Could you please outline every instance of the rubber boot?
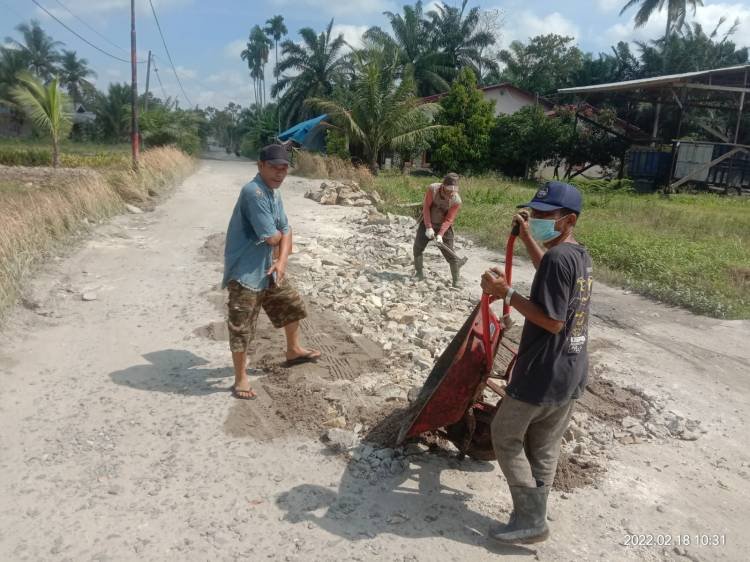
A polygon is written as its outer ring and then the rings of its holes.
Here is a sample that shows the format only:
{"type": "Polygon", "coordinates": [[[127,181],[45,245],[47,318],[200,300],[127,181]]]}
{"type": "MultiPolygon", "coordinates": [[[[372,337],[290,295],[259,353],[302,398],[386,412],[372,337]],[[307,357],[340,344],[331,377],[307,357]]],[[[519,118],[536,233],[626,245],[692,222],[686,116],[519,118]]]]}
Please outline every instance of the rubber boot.
{"type": "Polygon", "coordinates": [[[459,286],[460,273],[460,269],[462,264],[459,261],[454,263],[450,263],[450,268],[452,279],[452,285],[454,288],[459,286]]]}
{"type": "Polygon", "coordinates": [[[549,529],[546,522],[547,500],[549,493],[549,486],[542,486],[534,488],[519,486],[510,486],[510,490],[513,501],[514,509],[508,524],[500,528],[491,525],[489,536],[494,540],[503,544],[527,544],[544,541],[549,537],[549,529]]]}
{"type": "Polygon", "coordinates": [[[422,254],[418,256],[414,256],[414,264],[416,272],[416,278],[421,281],[424,280],[423,265],[424,258],[422,254]]]}

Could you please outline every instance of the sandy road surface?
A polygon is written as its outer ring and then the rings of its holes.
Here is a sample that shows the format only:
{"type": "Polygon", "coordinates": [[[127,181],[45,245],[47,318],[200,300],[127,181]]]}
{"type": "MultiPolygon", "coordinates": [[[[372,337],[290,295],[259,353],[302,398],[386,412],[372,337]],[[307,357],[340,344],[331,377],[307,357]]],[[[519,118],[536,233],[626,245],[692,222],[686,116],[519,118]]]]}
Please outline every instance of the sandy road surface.
{"type": "MultiPolygon", "coordinates": [[[[210,236],[224,230],[239,188],[254,171],[248,163],[204,161],[199,170],[153,213],[124,216],[98,228],[89,240],[67,258],[46,265],[31,286],[25,307],[17,307],[0,338],[0,560],[495,560],[502,556],[551,560],[745,560],[750,547],[747,529],[750,506],[750,346],[750,324],[701,318],[599,285],[595,289],[592,332],[592,366],[598,375],[624,386],[638,386],[685,419],[701,421],[696,441],[666,438],[626,445],[616,442],[608,453],[608,469],[596,484],[567,493],[553,492],[549,503],[553,539],[534,548],[488,549],[483,535],[492,518],[506,517],[510,504],[505,484],[495,465],[454,459],[445,453],[407,456],[402,472],[386,478],[363,478],[343,456],[331,453],[297,417],[294,389],[313,377],[345,382],[364,366],[388,365],[388,354],[364,339],[348,337],[350,329],[335,314],[316,310],[304,334],[332,357],[326,363],[274,377],[273,362],[280,358],[277,334],[261,340],[256,359],[270,368],[256,383],[262,394],[256,402],[236,402],[226,392],[232,379],[226,343],[210,331],[220,331],[222,298],[214,288],[220,279],[221,264],[206,257],[204,247],[210,236]],[[627,534],[641,534],[654,543],[672,542],[670,546],[624,547],[627,534]],[[721,546],[701,546],[702,535],[723,535],[721,546]],[[677,546],[677,535],[687,535],[688,546],[677,546]],[[82,301],[81,293],[95,294],[96,300],[82,301]]],[[[358,229],[349,220],[361,210],[320,206],[302,196],[310,181],[291,177],[285,188],[285,203],[302,249],[314,239],[323,247],[328,239],[352,236],[358,229]]],[[[474,248],[465,275],[476,279],[493,255],[474,248]]],[[[515,271],[520,283],[529,283],[531,269],[522,263],[515,271]]],[[[354,394],[347,399],[367,407],[370,398],[354,394]]]]}

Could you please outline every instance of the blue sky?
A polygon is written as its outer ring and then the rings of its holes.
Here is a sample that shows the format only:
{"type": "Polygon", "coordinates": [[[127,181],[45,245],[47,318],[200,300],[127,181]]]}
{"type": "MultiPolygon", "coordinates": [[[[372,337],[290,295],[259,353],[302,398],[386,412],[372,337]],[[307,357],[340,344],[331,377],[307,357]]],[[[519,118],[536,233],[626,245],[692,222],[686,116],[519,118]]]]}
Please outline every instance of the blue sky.
{"type": "MultiPolygon", "coordinates": [[[[239,57],[250,28],[276,14],[283,14],[293,39],[299,29],[308,26],[320,31],[332,17],[337,30],[353,43],[369,25],[384,25],[383,10],[399,11],[404,3],[386,0],[153,0],[172,56],[188,96],[193,104],[223,106],[230,100],[246,105],[250,103],[251,87],[246,69],[239,57]]],[[[626,0],[567,0],[563,2],[546,0],[488,0],[469,3],[487,9],[501,9],[505,23],[498,41],[504,45],[515,39],[525,40],[534,35],[552,32],[574,36],[584,50],[598,52],[621,40],[650,39],[662,34],[665,22],[661,16],[642,29],[634,30],[632,22],[633,10],[619,17],[619,10],[626,0]]],[[[51,35],[87,59],[98,73],[97,84],[101,87],[112,81],[129,80],[129,66],[101,54],[68,32],[28,0],[0,0],[0,38],[15,36],[14,26],[20,21],[36,17],[51,35]]],[[[118,46],[129,49],[129,0],[58,0],[74,13],[118,46]]],[[[181,107],[187,105],[168,64],[147,0],[136,0],[139,51],[143,59],[150,48],[157,54],[156,62],[167,95],[180,96],[181,107]]],[[[750,0],[706,1],[693,19],[713,29],[721,16],[740,19],[740,28],[734,40],[750,46],[750,0]]],[[[128,51],[119,49],[95,34],[64,10],[57,0],[37,0],[41,4],[90,41],[115,55],[128,59],[128,51]]],[[[141,65],[139,80],[141,92],[145,81],[145,65],[141,65]]],[[[161,88],[152,75],[151,87],[161,96],[161,88]]],[[[448,4],[459,4],[461,0],[451,0],[448,4]]],[[[433,2],[425,2],[426,11],[433,2]]]]}

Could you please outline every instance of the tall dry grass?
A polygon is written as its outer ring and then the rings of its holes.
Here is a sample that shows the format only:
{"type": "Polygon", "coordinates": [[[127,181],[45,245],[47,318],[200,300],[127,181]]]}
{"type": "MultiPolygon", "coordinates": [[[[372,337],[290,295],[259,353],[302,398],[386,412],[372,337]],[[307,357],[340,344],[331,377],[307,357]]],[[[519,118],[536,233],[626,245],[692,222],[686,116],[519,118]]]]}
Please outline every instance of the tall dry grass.
{"type": "Polygon", "coordinates": [[[89,224],[103,219],[123,210],[125,202],[143,202],[166,191],[194,169],[194,160],[175,148],[156,148],[143,153],[140,170],[136,173],[125,169],[102,172],[85,169],[68,169],[0,167],[0,214],[2,221],[0,232],[0,317],[15,300],[35,263],[55,249],[56,244],[87,229],[89,224]]]}
{"type": "Polygon", "coordinates": [[[362,187],[371,187],[374,183],[374,176],[366,166],[357,166],[346,160],[336,157],[330,157],[305,151],[296,151],[295,156],[295,164],[293,174],[316,179],[350,180],[355,181],[362,187]]]}

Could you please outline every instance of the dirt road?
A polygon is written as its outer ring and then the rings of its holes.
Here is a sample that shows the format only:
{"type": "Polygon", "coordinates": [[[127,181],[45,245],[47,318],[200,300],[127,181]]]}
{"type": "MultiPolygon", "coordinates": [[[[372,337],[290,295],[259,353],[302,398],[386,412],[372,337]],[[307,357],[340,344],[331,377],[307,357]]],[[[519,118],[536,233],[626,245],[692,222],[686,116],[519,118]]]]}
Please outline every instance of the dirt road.
{"type": "MultiPolygon", "coordinates": [[[[206,160],[169,200],[150,213],[126,215],[98,228],[82,247],[42,267],[0,338],[0,560],[459,560],[495,560],[499,556],[550,560],[745,560],[750,544],[746,530],[750,508],[750,323],[705,319],[600,285],[595,286],[592,329],[592,372],[599,389],[577,419],[582,428],[596,420],[596,433],[575,444],[575,454],[598,469],[591,484],[553,493],[550,500],[551,540],[533,548],[488,549],[484,535],[491,520],[508,516],[510,498],[496,464],[455,460],[449,452],[427,453],[418,446],[396,452],[356,442],[345,456],[317,439],[326,424],[366,432],[390,409],[404,404],[404,389],[421,379],[450,331],[433,331],[420,302],[442,302],[442,324],[460,320],[479,292],[475,279],[496,257],[481,248],[461,247],[471,260],[464,271],[468,289],[453,292],[439,280],[448,274],[436,254],[427,262],[432,281],[417,289],[408,278],[408,241],[393,246],[365,220],[362,209],[320,206],[302,196],[314,182],[291,177],[284,187],[285,204],[298,239],[292,274],[308,295],[313,314],[304,327],[305,338],[326,351],[327,359],[314,367],[283,370],[279,333],[261,337],[254,357],[259,400],[239,403],[228,395],[231,373],[222,322],[220,243],[239,188],[255,171],[250,163],[206,160]],[[610,399],[607,389],[642,398],[645,407],[618,415],[596,415],[596,402],[610,399]],[[408,307],[386,306],[400,294],[417,295],[408,307]],[[626,546],[634,533],[653,546],[626,546]]],[[[515,274],[522,288],[532,278],[529,264],[519,264],[515,274]]]]}

